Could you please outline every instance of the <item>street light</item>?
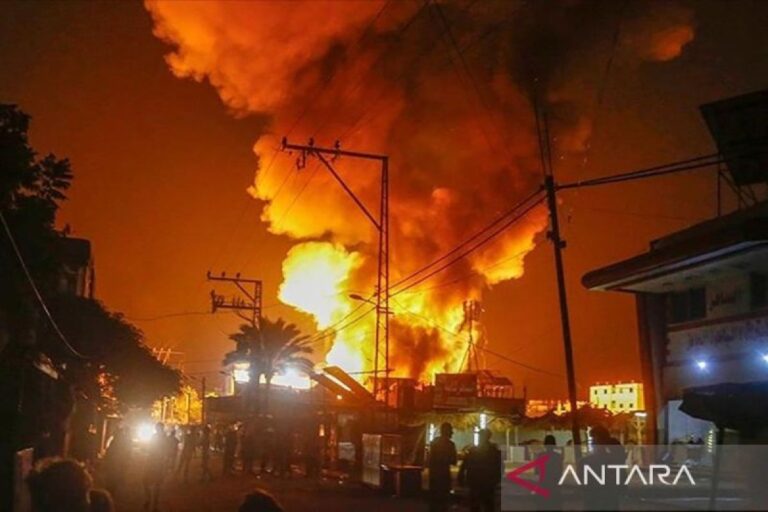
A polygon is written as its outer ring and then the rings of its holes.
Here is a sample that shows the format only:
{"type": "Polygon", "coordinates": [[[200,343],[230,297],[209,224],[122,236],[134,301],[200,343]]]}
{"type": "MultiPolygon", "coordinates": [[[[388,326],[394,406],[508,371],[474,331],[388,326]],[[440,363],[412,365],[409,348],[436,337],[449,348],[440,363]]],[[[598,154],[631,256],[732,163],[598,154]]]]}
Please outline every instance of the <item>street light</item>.
{"type": "Polygon", "coordinates": [[[699,370],[700,371],[706,371],[708,368],[708,362],[704,360],[697,360],[695,364],[699,370]]]}

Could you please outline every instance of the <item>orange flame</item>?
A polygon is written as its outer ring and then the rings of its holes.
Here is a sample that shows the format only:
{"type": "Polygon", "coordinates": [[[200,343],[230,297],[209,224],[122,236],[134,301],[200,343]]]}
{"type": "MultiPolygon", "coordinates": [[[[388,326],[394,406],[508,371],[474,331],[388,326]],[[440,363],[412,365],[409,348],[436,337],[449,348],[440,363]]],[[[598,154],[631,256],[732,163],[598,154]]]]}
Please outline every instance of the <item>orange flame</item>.
{"type": "MultiPolygon", "coordinates": [[[[630,5],[623,14],[612,2],[564,2],[557,4],[502,2],[435,2],[426,4],[403,2],[202,2],[188,3],[146,1],[155,22],[155,34],[177,48],[166,58],[175,75],[210,81],[226,104],[239,115],[270,113],[272,124],[254,145],[261,164],[249,193],[264,203],[262,218],[271,231],[299,241],[284,261],[280,300],[313,316],[319,329],[335,327],[336,333],[325,360],[354,372],[372,369],[374,314],[356,318],[367,309],[349,299],[350,290],[367,297],[376,291],[376,233],[330,175],[310,158],[302,172],[296,172],[296,155],[279,154],[280,136],[314,135],[328,145],[338,137],[345,147],[389,154],[391,165],[391,265],[393,282],[447,252],[540,184],[539,154],[530,101],[532,83],[549,110],[558,165],[568,166],[588,145],[592,125],[583,108],[594,103],[594,91],[585,89],[593,70],[605,67],[604,49],[616,44],[614,17],[623,18],[620,45],[631,47],[634,59],[667,60],[676,57],[693,36],[691,13],[671,3],[630,5]],[[450,34],[440,20],[448,20],[450,34]]],[[[463,330],[463,300],[480,300],[485,288],[523,275],[524,260],[547,223],[545,211],[539,207],[493,241],[427,282],[400,293],[393,288],[391,328],[391,364],[396,374],[429,380],[435,372],[459,370],[466,353],[468,333],[463,330]]],[[[371,211],[377,211],[379,188],[378,168],[343,157],[333,165],[371,211]]],[[[482,327],[472,333],[483,344],[482,327]]]]}

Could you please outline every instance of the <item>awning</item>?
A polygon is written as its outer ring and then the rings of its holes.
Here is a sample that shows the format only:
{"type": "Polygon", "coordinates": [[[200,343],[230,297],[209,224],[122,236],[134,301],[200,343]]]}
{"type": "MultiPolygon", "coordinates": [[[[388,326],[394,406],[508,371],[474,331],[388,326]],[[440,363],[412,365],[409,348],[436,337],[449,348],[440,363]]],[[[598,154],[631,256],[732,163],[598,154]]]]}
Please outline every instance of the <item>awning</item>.
{"type": "Polygon", "coordinates": [[[584,286],[592,290],[613,290],[633,292],[662,293],[689,288],[698,281],[705,282],[715,274],[722,278],[723,272],[732,269],[745,269],[765,270],[768,260],[768,205],[763,203],[753,208],[701,223],[653,242],[648,252],[587,273],[582,280],[584,286]]]}
{"type": "Polygon", "coordinates": [[[679,410],[695,418],[713,422],[720,427],[742,431],[759,429],[768,427],[768,382],[752,382],[748,383],[723,383],[714,385],[685,389],[679,410]]]}

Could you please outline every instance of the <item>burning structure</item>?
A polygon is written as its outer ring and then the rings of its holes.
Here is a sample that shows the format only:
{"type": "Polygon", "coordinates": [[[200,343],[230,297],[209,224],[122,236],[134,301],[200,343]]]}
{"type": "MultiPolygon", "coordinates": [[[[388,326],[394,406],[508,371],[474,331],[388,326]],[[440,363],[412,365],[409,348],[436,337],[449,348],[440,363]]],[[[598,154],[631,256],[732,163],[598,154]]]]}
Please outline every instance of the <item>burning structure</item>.
{"type": "MultiPolygon", "coordinates": [[[[479,300],[487,287],[522,276],[524,259],[547,224],[544,208],[532,208],[515,218],[506,216],[481,239],[467,239],[508,208],[537,189],[541,175],[532,101],[546,105],[560,165],[578,165],[589,145],[591,122],[586,106],[595,102],[592,81],[612,51],[621,51],[634,60],[663,61],[675,58],[693,37],[692,13],[672,3],[616,5],[592,1],[551,4],[516,2],[310,2],[300,5],[261,2],[181,4],[149,0],[146,4],[154,19],[156,35],[175,47],[166,59],[176,76],[208,81],[236,115],[264,115],[269,127],[253,146],[260,163],[250,193],[263,204],[262,218],[272,232],[296,241],[283,262],[279,300],[311,316],[324,335],[324,360],[351,373],[371,371],[376,322],[369,307],[354,301],[349,295],[375,296],[376,235],[332,178],[313,161],[297,173],[294,160],[279,151],[281,136],[311,137],[389,155],[392,163],[391,200],[391,317],[391,376],[431,381],[433,374],[460,371],[470,336],[458,332],[464,322],[464,300],[479,300]],[[439,281],[421,284],[441,271],[439,281]]],[[[336,167],[365,204],[376,205],[379,175],[362,164],[341,160],[336,167]]],[[[479,321],[468,328],[480,351],[487,341],[479,321]]]]}

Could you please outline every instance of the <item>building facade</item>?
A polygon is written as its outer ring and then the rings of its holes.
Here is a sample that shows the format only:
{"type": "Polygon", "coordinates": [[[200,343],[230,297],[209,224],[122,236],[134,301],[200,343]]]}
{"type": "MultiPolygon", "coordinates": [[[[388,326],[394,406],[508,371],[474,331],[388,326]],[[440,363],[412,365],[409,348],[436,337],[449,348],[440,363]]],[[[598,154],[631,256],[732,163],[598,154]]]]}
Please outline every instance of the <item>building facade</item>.
{"type": "Polygon", "coordinates": [[[621,383],[615,383],[597,384],[590,387],[589,401],[590,405],[596,408],[609,410],[612,413],[623,413],[641,411],[645,410],[645,405],[643,387],[642,383],[635,382],[621,383]]]}
{"type": "Polygon", "coordinates": [[[704,222],[652,242],[648,252],[594,271],[584,276],[583,283],[590,290],[627,292],[636,295],[641,361],[649,423],[656,426],[658,442],[672,442],[711,437],[716,423],[724,426],[739,416],[750,417],[761,413],[754,397],[765,399],[762,389],[768,390],[768,334],[768,203],[764,203],[704,222]],[[717,417],[714,405],[707,414],[684,414],[696,404],[685,404],[684,397],[704,389],[709,404],[717,400],[724,405],[719,409],[732,411],[717,417]]]}

